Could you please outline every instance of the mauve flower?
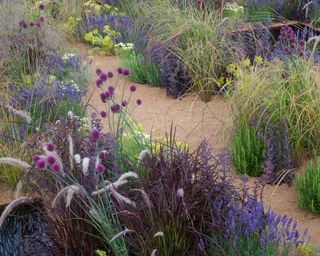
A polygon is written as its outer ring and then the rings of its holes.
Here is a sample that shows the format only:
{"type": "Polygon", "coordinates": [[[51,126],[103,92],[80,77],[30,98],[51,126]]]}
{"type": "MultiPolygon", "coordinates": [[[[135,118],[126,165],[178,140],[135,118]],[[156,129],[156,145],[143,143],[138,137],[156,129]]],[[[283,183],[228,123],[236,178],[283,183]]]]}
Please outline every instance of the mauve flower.
{"type": "Polygon", "coordinates": [[[105,168],[102,164],[98,164],[96,168],[96,169],[99,173],[103,173],[105,170],[105,168]]]}
{"type": "Polygon", "coordinates": [[[35,23],[31,22],[29,23],[30,27],[33,27],[35,25],[33,24],[35,23]]]}
{"type": "Polygon", "coordinates": [[[60,169],[60,165],[56,163],[57,164],[52,165],[51,169],[53,170],[51,171],[58,172],[59,172],[61,168],[60,169]]]}
{"type": "Polygon", "coordinates": [[[102,118],[106,118],[107,117],[107,113],[105,111],[101,111],[100,114],[100,115],[102,118]]]}
{"type": "Polygon", "coordinates": [[[112,96],[115,89],[115,87],[111,85],[108,87],[109,94],[110,93],[112,96]]]}
{"type": "Polygon", "coordinates": [[[100,92],[100,97],[102,102],[105,103],[107,100],[106,94],[103,92],[101,94],[100,92]]]}
{"type": "Polygon", "coordinates": [[[98,88],[100,88],[103,83],[104,82],[100,79],[97,79],[95,83],[98,88]]]}
{"type": "Polygon", "coordinates": [[[123,100],[121,104],[123,106],[121,107],[126,107],[128,104],[129,103],[125,100],[123,100]]]}
{"type": "Polygon", "coordinates": [[[106,159],[106,152],[104,151],[99,152],[99,156],[98,154],[99,159],[104,160],[106,159]]]}
{"type": "Polygon", "coordinates": [[[127,68],[123,68],[123,75],[128,76],[130,75],[130,70],[127,68]]]}
{"type": "Polygon", "coordinates": [[[107,99],[111,99],[112,97],[112,93],[109,92],[111,91],[105,91],[104,94],[106,98],[107,99]]]}
{"type": "Polygon", "coordinates": [[[47,158],[47,162],[51,165],[53,165],[56,161],[55,157],[54,156],[50,156],[47,158]]]}
{"type": "Polygon", "coordinates": [[[137,99],[136,102],[137,105],[141,105],[142,104],[142,100],[141,99],[137,99]]]}
{"type": "Polygon", "coordinates": [[[104,82],[107,81],[108,76],[107,75],[106,73],[102,72],[100,75],[100,80],[104,82]]]}
{"type": "Polygon", "coordinates": [[[99,139],[100,135],[100,133],[98,129],[94,128],[90,131],[90,139],[94,142],[95,142],[99,139]]]}
{"type": "Polygon", "coordinates": [[[117,70],[118,74],[122,74],[123,73],[123,69],[124,68],[121,67],[117,68],[117,70]]]}
{"type": "Polygon", "coordinates": [[[114,73],[110,71],[108,73],[108,77],[111,78],[115,75],[112,74],[114,73]]]}
{"type": "Polygon", "coordinates": [[[135,92],[137,88],[136,89],[136,85],[132,84],[130,87],[130,91],[133,92],[135,92]]]}
{"type": "Polygon", "coordinates": [[[38,160],[36,163],[36,167],[41,170],[45,169],[46,167],[46,162],[42,159],[38,160]]]}
{"type": "Polygon", "coordinates": [[[40,10],[44,10],[45,6],[46,5],[42,2],[40,2],[38,6],[38,7],[40,10]]]}
{"type": "Polygon", "coordinates": [[[99,76],[102,72],[103,71],[99,68],[96,69],[96,74],[99,76]]]}
{"type": "Polygon", "coordinates": [[[48,143],[46,147],[49,152],[50,152],[54,151],[54,147],[52,143],[48,143]]]}
{"type": "Polygon", "coordinates": [[[40,16],[39,19],[40,22],[43,23],[45,19],[44,16],[40,16]]]}
{"type": "Polygon", "coordinates": [[[300,40],[299,43],[301,47],[304,47],[305,45],[305,41],[304,40],[300,40]]]}
{"type": "Polygon", "coordinates": [[[117,104],[113,104],[111,107],[111,111],[114,113],[117,113],[120,109],[121,108],[119,104],[115,103],[117,104]]]}
{"type": "Polygon", "coordinates": [[[40,156],[36,155],[34,157],[33,155],[32,162],[35,164],[41,159],[40,156]]]}

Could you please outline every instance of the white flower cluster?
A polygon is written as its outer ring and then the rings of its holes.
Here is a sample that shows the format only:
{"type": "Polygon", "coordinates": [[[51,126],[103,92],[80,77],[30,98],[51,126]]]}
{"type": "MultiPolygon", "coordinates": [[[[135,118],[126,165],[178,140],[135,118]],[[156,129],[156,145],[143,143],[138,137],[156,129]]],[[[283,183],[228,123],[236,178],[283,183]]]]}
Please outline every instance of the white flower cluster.
{"type": "Polygon", "coordinates": [[[225,5],[225,9],[228,10],[234,11],[237,12],[243,12],[244,9],[243,6],[239,5],[236,3],[228,3],[225,5]]]}
{"type": "Polygon", "coordinates": [[[132,50],[134,48],[134,44],[132,43],[121,43],[123,42],[120,43],[115,45],[115,46],[123,49],[124,50],[132,50]]]}
{"type": "Polygon", "coordinates": [[[77,56],[77,54],[71,53],[65,53],[62,57],[63,60],[66,61],[73,57],[77,56]]]}
{"type": "Polygon", "coordinates": [[[59,85],[60,88],[64,90],[68,90],[66,89],[72,87],[78,92],[80,92],[80,89],[77,83],[76,84],[74,80],[70,80],[68,81],[61,81],[59,85]]]}

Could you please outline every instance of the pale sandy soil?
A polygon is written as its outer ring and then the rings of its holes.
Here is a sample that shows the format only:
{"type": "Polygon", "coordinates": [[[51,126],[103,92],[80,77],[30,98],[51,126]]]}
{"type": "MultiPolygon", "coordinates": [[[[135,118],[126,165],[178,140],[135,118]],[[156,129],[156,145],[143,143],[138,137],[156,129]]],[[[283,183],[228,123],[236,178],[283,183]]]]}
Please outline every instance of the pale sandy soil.
{"type": "Polygon", "coordinates": [[[8,187],[4,181],[0,180],[0,205],[5,204],[11,201],[12,197],[12,190],[8,187]]]}

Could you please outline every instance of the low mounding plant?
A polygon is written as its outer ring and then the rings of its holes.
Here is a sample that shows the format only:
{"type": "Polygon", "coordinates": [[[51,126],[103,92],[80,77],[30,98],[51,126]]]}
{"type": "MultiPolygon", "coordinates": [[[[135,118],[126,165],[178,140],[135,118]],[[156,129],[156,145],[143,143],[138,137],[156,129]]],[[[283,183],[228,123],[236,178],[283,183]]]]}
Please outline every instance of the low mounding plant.
{"type": "Polygon", "coordinates": [[[261,176],[262,172],[262,168],[264,152],[264,143],[262,139],[259,135],[256,129],[247,125],[243,125],[239,124],[235,129],[234,134],[232,139],[231,154],[231,160],[237,172],[248,175],[253,176],[261,176]]]}
{"type": "Polygon", "coordinates": [[[305,172],[298,177],[296,181],[296,186],[298,194],[298,202],[301,207],[310,211],[316,214],[320,214],[320,187],[319,183],[320,179],[320,159],[319,157],[314,161],[310,161],[307,166],[305,172]]]}

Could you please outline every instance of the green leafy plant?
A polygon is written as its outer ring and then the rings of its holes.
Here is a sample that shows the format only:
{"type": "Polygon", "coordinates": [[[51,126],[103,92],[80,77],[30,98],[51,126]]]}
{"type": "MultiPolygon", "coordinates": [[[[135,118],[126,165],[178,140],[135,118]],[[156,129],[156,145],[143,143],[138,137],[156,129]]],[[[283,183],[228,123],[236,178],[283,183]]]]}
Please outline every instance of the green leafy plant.
{"type": "Polygon", "coordinates": [[[231,152],[231,159],[236,171],[243,174],[247,174],[251,176],[260,176],[262,173],[262,168],[264,149],[264,145],[263,141],[259,137],[256,130],[252,128],[245,124],[239,125],[235,128],[235,133],[232,139],[231,152]]]}
{"type": "Polygon", "coordinates": [[[296,182],[296,186],[298,194],[298,202],[301,207],[310,211],[317,214],[320,214],[320,156],[314,161],[310,161],[307,165],[305,172],[297,178],[296,182]]]}

